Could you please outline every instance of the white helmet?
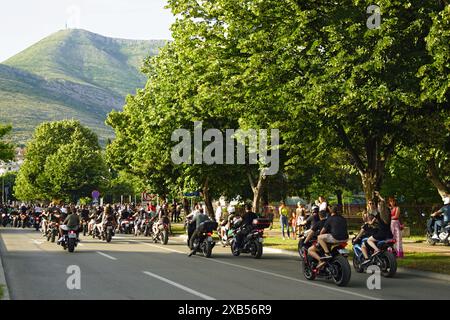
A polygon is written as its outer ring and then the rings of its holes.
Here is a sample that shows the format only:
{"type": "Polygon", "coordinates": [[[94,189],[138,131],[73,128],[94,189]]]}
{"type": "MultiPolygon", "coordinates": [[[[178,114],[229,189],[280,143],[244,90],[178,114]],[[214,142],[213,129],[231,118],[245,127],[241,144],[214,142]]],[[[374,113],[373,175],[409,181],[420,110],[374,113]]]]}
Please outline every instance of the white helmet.
{"type": "Polygon", "coordinates": [[[446,205],[450,204],[450,197],[448,196],[443,199],[444,203],[444,205],[446,205]]]}

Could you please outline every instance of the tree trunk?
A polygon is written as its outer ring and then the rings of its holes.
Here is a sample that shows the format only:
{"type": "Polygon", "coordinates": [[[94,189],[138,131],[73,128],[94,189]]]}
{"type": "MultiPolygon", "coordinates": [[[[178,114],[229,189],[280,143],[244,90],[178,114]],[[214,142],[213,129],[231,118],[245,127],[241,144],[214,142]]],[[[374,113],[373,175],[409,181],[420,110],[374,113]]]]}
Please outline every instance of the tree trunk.
{"type": "Polygon", "coordinates": [[[443,181],[441,179],[439,175],[438,169],[434,160],[434,159],[427,161],[427,176],[429,180],[430,180],[437,190],[441,197],[445,197],[446,195],[450,194],[450,187],[443,181]]]}
{"type": "Polygon", "coordinates": [[[264,189],[264,184],[267,179],[266,180],[267,177],[261,173],[259,175],[258,181],[256,187],[255,185],[252,178],[251,174],[249,172],[248,175],[249,180],[253,193],[253,199],[252,208],[254,212],[258,214],[260,210],[260,204],[262,196],[264,189]]]}
{"type": "Polygon", "coordinates": [[[374,193],[375,191],[379,191],[381,184],[381,175],[377,172],[371,171],[367,171],[369,172],[360,173],[361,175],[363,190],[365,194],[366,202],[373,201],[374,199],[374,193]]]}
{"type": "Polygon", "coordinates": [[[213,210],[212,200],[210,196],[209,189],[209,178],[206,178],[206,180],[203,189],[203,198],[205,202],[207,211],[207,214],[214,220],[215,220],[214,209],[213,210]]]}
{"type": "Polygon", "coordinates": [[[343,193],[342,190],[336,190],[335,192],[337,197],[338,207],[341,211],[342,213],[343,205],[343,201],[342,197],[343,193]]]}

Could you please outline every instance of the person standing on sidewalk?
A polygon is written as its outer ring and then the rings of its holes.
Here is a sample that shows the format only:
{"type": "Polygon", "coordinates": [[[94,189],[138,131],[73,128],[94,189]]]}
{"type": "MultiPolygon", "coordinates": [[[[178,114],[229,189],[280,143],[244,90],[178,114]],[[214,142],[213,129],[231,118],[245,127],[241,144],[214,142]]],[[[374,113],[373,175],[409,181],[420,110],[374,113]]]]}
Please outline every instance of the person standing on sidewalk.
{"type": "Polygon", "coordinates": [[[287,235],[289,239],[290,237],[290,233],[289,228],[290,230],[289,221],[289,210],[286,206],[286,205],[284,201],[282,201],[279,210],[280,217],[280,221],[282,232],[283,240],[285,240],[285,226],[287,230],[287,235]]]}
{"type": "Polygon", "coordinates": [[[402,243],[402,234],[400,220],[400,215],[401,213],[396,200],[394,197],[390,197],[388,203],[389,201],[389,206],[391,210],[391,231],[396,241],[395,246],[394,246],[397,254],[397,258],[403,258],[404,255],[402,243]]]}

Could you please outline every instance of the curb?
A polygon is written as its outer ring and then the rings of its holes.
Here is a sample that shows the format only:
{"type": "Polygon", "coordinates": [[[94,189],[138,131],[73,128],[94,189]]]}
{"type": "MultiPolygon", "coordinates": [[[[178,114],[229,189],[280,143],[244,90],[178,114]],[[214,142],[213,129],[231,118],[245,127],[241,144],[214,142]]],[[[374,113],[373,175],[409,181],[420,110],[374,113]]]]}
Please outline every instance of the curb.
{"type": "Polygon", "coordinates": [[[3,296],[0,300],[0,301],[11,300],[10,297],[9,290],[7,284],[3,266],[2,257],[0,253],[0,284],[3,288],[3,296]]]}
{"type": "MultiPolygon", "coordinates": [[[[443,274],[432,272],[422,271],[409,268],[400,268],[400,266],[397,270],[402,273],[408,275],[419,277],[432,279],[437,280],[450,282],[450,275],[443,274]]],[[[264,251],[267,253],[276,254],[280,254],[289,256],[294,257],[299,257],[298,253],[294,251],[285,250],[281,249],[277,249],[269,247],[264,247],[264,251]]],[[[187,235],[182,235],[175,237],[187,241],[187,235]]]]}

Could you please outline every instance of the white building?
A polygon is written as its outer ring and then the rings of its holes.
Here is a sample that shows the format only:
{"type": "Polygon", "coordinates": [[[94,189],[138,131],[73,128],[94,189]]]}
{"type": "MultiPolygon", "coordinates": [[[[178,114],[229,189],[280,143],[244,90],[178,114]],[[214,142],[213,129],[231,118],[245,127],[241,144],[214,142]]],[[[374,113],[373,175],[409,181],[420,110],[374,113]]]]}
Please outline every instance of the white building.
{"type": "Polygon", "coordinates": [[[0,176],[12,172],[18,172],[20,168],[24,161],[24,150],[19,148],[17,149],[16,150],[16,157],[14,161],[5,162],[1,161],[0,162],[0,176]]]}

